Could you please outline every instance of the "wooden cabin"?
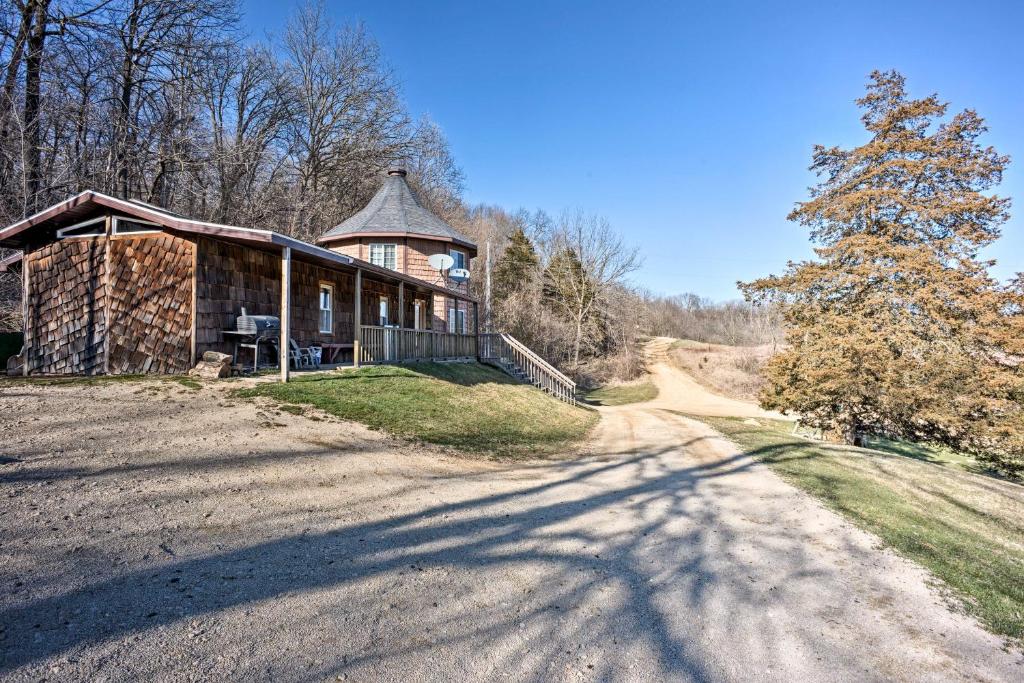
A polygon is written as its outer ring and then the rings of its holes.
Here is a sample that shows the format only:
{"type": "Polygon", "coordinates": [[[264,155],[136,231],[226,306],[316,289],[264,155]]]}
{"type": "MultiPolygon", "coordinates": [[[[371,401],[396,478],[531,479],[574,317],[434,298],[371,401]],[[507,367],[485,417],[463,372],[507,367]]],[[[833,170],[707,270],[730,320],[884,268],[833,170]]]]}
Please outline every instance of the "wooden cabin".
{"type": "MultiPolygon", "coordinates": [[[[404,172],[391,171],[375,199],[363,211],[325,235],[319,247],[276,232],[192,220],[151,205],[87,191],[1,230],[0,247],[21,249],[24,284],[24,348],[7,364],[24,375],[81,374],[186,373],[205,351],[233,352],[234,343],[230,335],[243,308],[248,314],[280,317],[279,349],[284,356],[292,338],[301,346],[318,345],[357,364],[477,356],[477,304],[464,284],[450,286],[442,274],[424,266],[428,254],[463,249],[467,269],[476,247],[422,207],[405,182],[404,172]],[[396,221],[396,206],[406,212],[396,221]]],[[[284,361],[281,374],[287,379],[288,363],[284,361]]]]}

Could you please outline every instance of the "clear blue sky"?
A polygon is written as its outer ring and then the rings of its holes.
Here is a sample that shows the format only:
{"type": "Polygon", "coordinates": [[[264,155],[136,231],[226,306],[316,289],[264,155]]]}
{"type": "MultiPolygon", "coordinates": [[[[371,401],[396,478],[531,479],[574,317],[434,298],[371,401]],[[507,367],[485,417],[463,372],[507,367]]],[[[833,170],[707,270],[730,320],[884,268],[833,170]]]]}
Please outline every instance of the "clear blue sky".
{"type": "MultiPolygon", "coordinates": [[[[463,2],[387,0],[334,0],[327,5],[338,22],[363,21],[401,81],[407,105],[414,114],[428,114],[444,129],[466,177],[466,200],[557,212],[578,207],[605,216],[644,253],[645,264],[634,280],[660,293],[696,292],[720,300],[738,297],[734,282],[782,270],[786,261],[811,254],[805,232],[784,217],[814,179],[806,169],[814,143],[852,145],[865,139],[855,104],[871,70],[895,68],[905,73],[913,96],[937,92],[955,108],[975,107],[991,126],[987,142],[1015,159],[999,192],[1014,198],[1017,207],[1000,243],[986,254],[1001,261],[995,273],[1002,278],[1024,269],[1024,5],[1019,2],[719,2],[463,2]]],[[[279,32],[294,3],[288,1],[244,0],[247,22],[254,35],[279,32]]]]}

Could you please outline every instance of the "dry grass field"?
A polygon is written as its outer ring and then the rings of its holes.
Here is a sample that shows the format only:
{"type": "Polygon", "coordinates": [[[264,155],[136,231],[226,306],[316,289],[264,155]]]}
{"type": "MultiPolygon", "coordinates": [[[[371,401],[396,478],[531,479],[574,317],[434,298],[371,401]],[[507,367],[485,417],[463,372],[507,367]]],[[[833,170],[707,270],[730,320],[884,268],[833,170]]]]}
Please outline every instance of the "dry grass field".
{"type": "Polygon", "coordinates": [[[669,347],[668,355],[671,363],[689,374],[702,385],[716,393],[734,399],[756,401],[762,381],[758,373],[761,366],[773,352],[772,347],[768,345],[745,347],[711,344],[689,340],[678,340],[669,347]]]}

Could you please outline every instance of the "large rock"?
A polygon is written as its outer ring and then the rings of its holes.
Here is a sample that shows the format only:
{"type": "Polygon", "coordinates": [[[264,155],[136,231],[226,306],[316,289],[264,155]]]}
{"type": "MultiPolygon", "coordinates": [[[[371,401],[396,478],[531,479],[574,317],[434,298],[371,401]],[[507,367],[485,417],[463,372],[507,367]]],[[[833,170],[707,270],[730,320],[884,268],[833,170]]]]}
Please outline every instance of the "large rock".
{"type": "Polygon", "coordinates": [[[231,355],[210,351],[204,352],[201,360],[197,364],[188,374],[206,379],[215,379],[229,377],[231,376],[231,365],[232,359],[231,355]]]}

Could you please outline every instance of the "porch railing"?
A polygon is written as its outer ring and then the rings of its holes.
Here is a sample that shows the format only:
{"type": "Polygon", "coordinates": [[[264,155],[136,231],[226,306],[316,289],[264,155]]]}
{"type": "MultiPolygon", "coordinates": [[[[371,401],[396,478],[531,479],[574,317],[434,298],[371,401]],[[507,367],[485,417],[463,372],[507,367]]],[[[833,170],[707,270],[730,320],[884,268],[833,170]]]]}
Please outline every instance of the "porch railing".
{"type": "Polygon", "coordinates": [[[510,335],[503,333],[486,333],[479,335],[479,356],[482,361],[498,366],[507,373],[529,382],[549,393],[553,396],[572,405],[576,405],[576,383],[527,347],[510,335]]]}
{"type": "Polygon", "coordinates": [[[371,326],[360,326],[360,363],[388,363],[421,360],[440,360],[477,357],[477,336],[470,334],[461,334],[393,327],[371,326]]]}

